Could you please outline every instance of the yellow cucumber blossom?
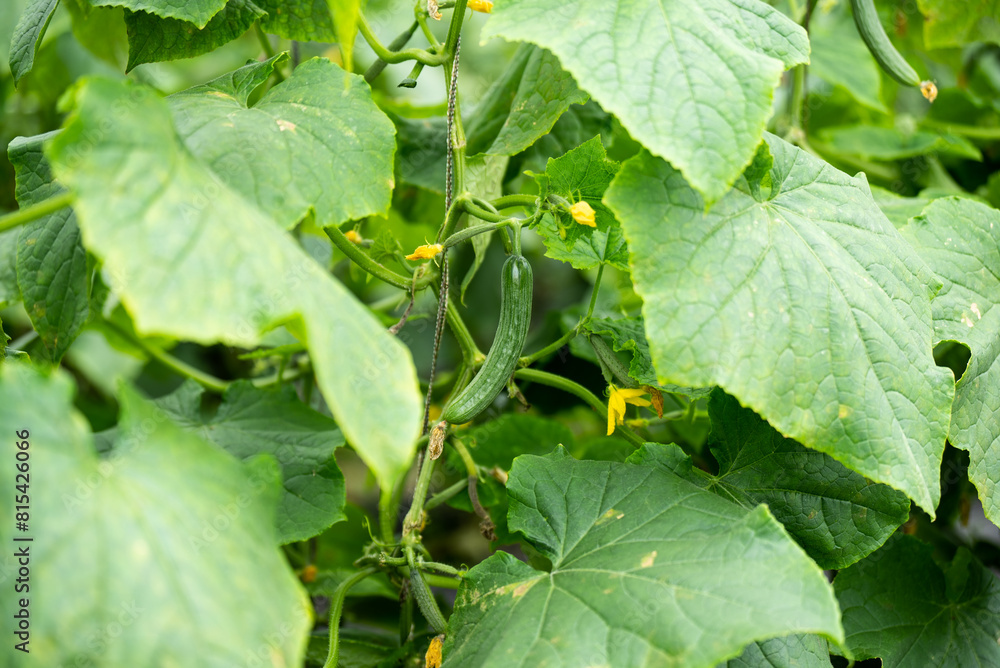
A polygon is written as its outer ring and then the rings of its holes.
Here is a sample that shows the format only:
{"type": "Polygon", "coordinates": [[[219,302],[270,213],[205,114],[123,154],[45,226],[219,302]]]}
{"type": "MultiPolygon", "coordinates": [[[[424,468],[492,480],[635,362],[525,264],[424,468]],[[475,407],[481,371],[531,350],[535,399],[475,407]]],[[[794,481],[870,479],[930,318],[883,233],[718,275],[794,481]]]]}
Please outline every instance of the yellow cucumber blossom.
{"type": "Polygon", "coordinates": [[[345,237],[350,241],[356,245],[360,245],[363,240],[362,236],[356,231],[352,229],[344,233],[345,237]]]}
{"type": "Polygon", "coordinates": [[[595,210],[585,201],[581,201],[572,205],[569,210],[576,223],[587,226],[596,227],[595,218],[595,210]]]}
{"type": "Polygon", "coordinates": [[[493,3],[488,0],[469,0],[467,6],[468,8],[481,13],[492,13],[493,3]]]}
{"type": "Polygon", "coordinates": [[[445,637],[444,635],[439,635],[432,639],[425,655],[425,668],[440,668],[443,657],[443,644],[445,637]]]}
{"type": "Polygon", "coordinates": [[[442,244],[431,244],[427,245],[422,245],[416,248],[412,254],[406,256],[406,260],[414,260],[429,259],[433,258],[442,252],[443,248],[442,244]]]}
{"type": "Polygon", "coordinates": [[[608,386],[610,391],[608,406],[608,428],[607,435],[612,435],[616,425],[624,424],[624,417],[626,410],[626,404],[630,404],[638,406],[651,406],[651,402],[640,397],[647,393],[642,389],[620,389],[612,384],[608,386]]]}

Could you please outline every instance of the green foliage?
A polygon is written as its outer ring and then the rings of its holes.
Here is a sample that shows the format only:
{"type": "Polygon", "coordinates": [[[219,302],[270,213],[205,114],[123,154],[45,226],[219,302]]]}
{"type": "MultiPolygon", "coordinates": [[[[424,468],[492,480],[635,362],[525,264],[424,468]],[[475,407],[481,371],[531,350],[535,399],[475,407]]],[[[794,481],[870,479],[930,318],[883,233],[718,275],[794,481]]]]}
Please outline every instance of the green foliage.
{"type": "Polygon", "coordinates": [[[930,300],[939,287],[928,268],[876,208],[863,178],[850,178],[774,136],[765,137],[774,158],[769,184],[745,179],[706,213],[704,201],[669,164],[644,153],[626,163],[605,198],[623,224],[631,250],[636,290],[645,298],[644,315],[654,363],[661,381],[694,386],[719,385],[802,444],[827,453],[862,474],[900,489],[931,514],[940,498],[938,473],[954,388],[947,370],[936,367],[930,353],[930,300]]]}
{"type": "MultiPolygon", "coordinates": [[[[110,456],[100,459],[94,451],[82,417],[72,409],[72,385],[65,373],[44,377],[22,365],[8,364],[0,367],[0,422],[5,433],[2,468],[6,480],[15,480],[15,431],[29,429],[32,525],[31,654],[47,666],[85,660],[97,665],[142,665],[155,655],[161,661],[183,663],[196,651],[203,666],[230,666],[256,651],[295,666],[303,655],[302,637],[312,621],[307,599],[276,548],[273,520],[278,488],[276,466],[266,458],[243,465],[195,435],[186,433],[132,390],[123,390],[120,435],[110,456]],[[35,587],[35,582],[59,582],[59,587],[35,587]],[[258,639],[262,647],[247,644],[249,638],[258,639]]],[[[11,546],[14,507],[6,504],[0,536],[11,546]]],[[[20,659],[9,642],[3,649],[8,665],[20,659]]]]}
{"type": "MultiPolygon", "coordinates": [[[[0,4],[0,135],[9,149],[0,159],[0,470],[15,496],[0,505],[0,541],[30,545],[30,591],[6,586],[22,566],[0,556],[3,610],[30,599],[29,650],[40,666],[259,665],[310,668],[432,666],[441,646],[445,668],[521,665],[707,668],[830,668],[863,659],[899,667],[998,665],[1000,537],[1000,335],[1000,46],[996,2],[766,2],[762,0],[523,0],[402,3],[350,0],[11,0],[0,4]],[[934,104],[912,85],[921,78],[937,84],[934,104]],[[514,266],[527,281],[510,300],[514,266]]],[[[0,664],[20,664],[20,650],[8,642],[0,664]]]]}
{"type": "Polygon", "coordinates": [[[634,666],[659,665],[682,658],[686,665],[708,667],[739,653],[748,641],[795,632],[821,632],[836,640],[841,638],[837,606],[819,569],[793,544],[763,506],[749,512],[667,472],[641,465],[575,461],[564,450],[547,457],[523,456],[515,461],[508,484],[511,529],[521,531],[553,563],[551,572],[541,572],[500,551],[470,571],[459,591],[444,665],[505,665],[512,661],[535,664],[547,658],[575,665],[591,662],[634,666]],[[722,583],[710,573],[724,567],[730,576],[722,583]],[[787,616],[775,612],[787,606],[797,612],[787,616]]]}
{"type": "Polygon", "coordinates": [[[1000,659],[1000,651],[996,639],[1000,629],[1000,581],[964,548],[960,548],[952,561],[943,567],[934,562],[929,546],[909,536],[898,536],[865,560],[837,575],[834,586],[842,608],[847,645],[857,658],[881,658],[883,666],[899,668],[935,665],[945,668],[996,664],[1000,659]]]}

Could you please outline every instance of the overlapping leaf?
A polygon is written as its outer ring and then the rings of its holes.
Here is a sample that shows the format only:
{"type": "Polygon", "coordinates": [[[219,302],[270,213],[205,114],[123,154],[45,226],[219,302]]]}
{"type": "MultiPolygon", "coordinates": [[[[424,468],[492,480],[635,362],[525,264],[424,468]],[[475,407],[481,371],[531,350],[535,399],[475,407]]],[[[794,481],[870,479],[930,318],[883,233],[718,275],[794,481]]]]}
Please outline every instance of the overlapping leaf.
{"type": "Polygon", "coordinates": [[[749,508],[764,502],[776,518],[816,562],[824,569],[843,568],[861,559],[882,545],[898,526],[908,519],[910,504],[905,495],[884,485],[872,483],[823,453],[808,449],[782,436],[750,410],[741,407],[735,399],[716,389],[708,403],[712,423],[711,448],[719,466],[719,473],[711,478],[710,488],[749,508]]]}
{"type": "Polygon", "coordinates": [[[986,516],[996,524],[1000,524],[1000,469],[996,466],[1000,458],[1000,420],[995,419],[1000,409],[1000,261],[1000,211],[968,199],[947,198],[933,201],[902,232],[945,285],[932,303],[934,317],[935,339],[960,341],[969,345],[972,355],[964,374],[958,381],[952,415],[950,438],[952,445],[970,451],[969,475],[978,490],[986,516]]]}
{"type": "MultiPolygon", "coordinates": [[[[29,546],[32,567],[30,661],[47,666],[82,664],[106,666],[187,665],[196,654],[199,667],[226,668],[246,662],[249,651],[271,665],[300,665],[312,623],[310,603],[274,542],[273,513],[278,488],[276,467],[270,460],[244,465],[194,435],[184,433],[130,389],[123,391],[121,433],[114,455],[101,460],[94,452],[84,418],[73,410],[70,379],[61,373],[45,379],[23,364],[0,364],[0,426],[9,436],[0,447],[2,474],[14,484],[15,431],[28,430],[31,510],[28,531],[17,536],[34,538],[31,543],[13,543],[14,507],[9,502],[2,507],[0,534],[5,544],[29,546]],[[58,582],[59,587],[34,586],[36,582],[58,582]]],[[[4,665],[17,665],[23,657],[8,641],[0,652],[4,665]]]]}
{"type": "Polygon", "coordinates": [[[261,63],[253,63],[203,85],[169,96],[168,101],[177,129],[189,150],[231,188],[256,204],[284,227],[292,227],[313,208],[320,227],[388,212],[393,184],[394,127],[387,117],[378,109],[363,78],[351,75],[345,91],[345,72],[326,59],[316,58],[302,63],[286,81],[272,88],[252,107],[247,106],[249,96],[270,74],[282,55],[261,63]]]}
{"type": "Polygon", "coordinates": [[[540,197],[543,201],[550,195],[556,195],[568,203],[587,202],[595,212],[594,228],[576,222],[569,212],[553,207],[551,212],[544,215],[536,229],[545,241],[547,256],[570,263],[576,269],[587,269],[605,263],[628,271],[628,249],[620,226],[614,215],[602,201],[605,192],[620,168],[619,164],[608,159],[600,138],[596,137],[560,157],[549,160],[544,174],[535,175],[540,197]]]}
{"type": "Polygon", "coordinates": [[[843,622],[847,637],[846,644],[857,659],[880,658],[885,668],[962,668],[1000,665],[1000,581],[964,548],[959,548],[954,560],[943,568],[933,560],[931,546],[901,534],[893,538],[880,550],[861,562],[839,573],[834,581],[834,587],[843,610],[843,622]]]}
{"type": "Polygon", "coordinates": [[[795,635],[782,638],[775,638],[749,644],[738,658],[730,660],[725,664],[725,668],[831,668],[831,663],[827,642],[820,637],[812,635],[795,635]]]}
{"type": "Polygon", "coordinates": [[[246,460],[264,453],[274,456],[280,465],[284,491],[277,508],[277,541],[282,544],[307,539],[317,535],[335,523],[344,519],[345,487],[343,475],[333,458],[333,450],[343,444],[343,438],[332,420],[314,411],[301,402],[289,386],[279,390],[262,390],[245,381],[236,382],[225,391],[221,405],[210,415],[202,409],[203,391],[195,382],[187,381],[176,392],[151,402],[175,424],[222,448],[238,458],[246,460]]]}
{"type": "MultiPolygon", "coordinates": [[[[80,232],[72,208],[66,208],[30,223],[20,230],[16,247],[16,266],[18,286],[27,312],[52,361],[59,362],[86,322],[89,312],[88,264],[85,250],[80,241],[80,232]]],[[[8,157],[16,171],[16,197],[22,207],[37,203],[62,193],[64,189],[53,181],[49,164],[43,155],[43,144],[54,135],[50,133],[30,138],[16,138],[8,147],[8,157]]]]}
{"type": "Polygon", "coordinates": [[[852,125],[824,129],[820,134],[823,140],[839,153],[886,161],[897,160],[933,153],[956,156],[972,160],[982,160],[982,155],[978,148],[966,139],[960,136],[923,131],[904,132],[896,128],[890,128],[867,125],[852,125]]]}
{"type": "Polygon", "coordinates": [[[205,343],[218,341],[243,346],[256,345],[264,331],[286,322],[307,344],[320,387],[342,431],[382,483],[391,481],[409,465],[419,427],[419,400],[415,371],[408,351],[338,282],[332,279],[269,219],[194,158],[178,140],[167,104],[151,91],[138,85],[94,79],[77,91],[75,110],[49,152],[57,177],[78,194],[76,208],[86,247],[105,261],[105,267],[139,331],[205,343]]]}
{"type": "Polygon", "coordinates": [[[9,59],[10,68],[16,85],[33,67],[35,55],[58,3],[58,0],[32,0],[16,24],[12,38],[9,59]]]}
{"type": "Polygon", "coordinates": [[[752,159],[771,110],[773,92],[785,67],[808,61],[809,45],[804,31],[778,11],[757,0],[583,0],[575,3],[558,0],[510,0],[497,4],[483,35],[531,42],[551,50],[583,89],[620,120],[627,130],[650,151],[670,161],[708,201],[720,198],[752,159]]]}
{"type": "Polygon", "coordinates": [[[935,366],[931,353],[932,329],[930,299],[940,286],[929,269],[876,207],[863,177],[851,178],[770,134],[765,139],[774,160],[761,155],[738,185],[711,209],[674,168],[647,153],[628,161],[604,198],[623,225],[632,253],[635,289],[644,299],[645,328],[660,381],[693,386],[720,385],[788,436],[813,449],[825,452],[864,476],[902,490],[932,514],[939,498],[939,472],[954,387],[949,371],[935,366]]]}
{"type": "Polygon", "coordinates": [[[546,457],[522,456],[515,461],[508,484],[510,528],[521,531],[553,563],[551,572],[541,572],[500,551],[468,572],[460,587],[445,649],[445,666],[592,665],[633,668],[671,664],[709,668],[740,653],[746,643],[780,635],[814,632],[841,639],[838,609],[822,573],[788,537],[763,506],[749,512],[664,470],[631,464],[572,460],[563,450],[546,457]]]}
{"type": "Polygon", "coordinates": [[[204,28],[214,16],[223,10],[229,0],[83,0],[95,7],[121,7],[134,12],[142,11],[165,18],[172,18],[191,23],[199,29],[204,28]]]}
{"type": "Polygon", "coordinates": [[[331,14],[329,0],[262,0],[258,3],[268,14],[267,19],[262,22],[262,28],[267,32],[292,40],[329,42],[336,41],[337,35],[331,14]]]}
{"type": "Polygon", "coordinates": [[[267,14],[251,0],[228,0],[227,4],[200,30],[187,21],[173,18],[165,18],[146,12],[125,12],[125,22],[129,47],[128,72],[140,64],[194,57],[211,51],[241,36],[258,20],[267,14]]]}
{"type": "Polygon", "coordinates": [[[501,78],[492,85],[478,105],[466,129],[469,139],[468,150],[470,154],[483,152],[493,155],[511,156],[525,150],[550,131],[559,118],[573,104],[583,104],[589,97],[578,89],[572,77],[562,69],[557,58],[549,52],[532,45],[522,45],[515,54],[501,78]]]}

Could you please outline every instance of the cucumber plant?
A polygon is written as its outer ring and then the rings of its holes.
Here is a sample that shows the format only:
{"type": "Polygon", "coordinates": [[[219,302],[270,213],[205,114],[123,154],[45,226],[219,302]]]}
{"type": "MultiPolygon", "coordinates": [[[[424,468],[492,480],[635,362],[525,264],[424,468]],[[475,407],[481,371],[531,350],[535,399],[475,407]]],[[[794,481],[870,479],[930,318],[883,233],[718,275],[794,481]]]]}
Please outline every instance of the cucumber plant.
{"type": "Polygon", "coordinates": [[[941,1],[583,0],[191,0],[12,0],[0,12],[5,56],[0,130],[8,147],[0,179],[0,421],[7,436],[0,451],[0,539],[18,562],[0,559],[6,666],[541,666],[920,666],[1000,666],[1000,493],[996,482],[1000,369],[1000,188],[992,159],[999,146],[996,10],[941,1]]]}

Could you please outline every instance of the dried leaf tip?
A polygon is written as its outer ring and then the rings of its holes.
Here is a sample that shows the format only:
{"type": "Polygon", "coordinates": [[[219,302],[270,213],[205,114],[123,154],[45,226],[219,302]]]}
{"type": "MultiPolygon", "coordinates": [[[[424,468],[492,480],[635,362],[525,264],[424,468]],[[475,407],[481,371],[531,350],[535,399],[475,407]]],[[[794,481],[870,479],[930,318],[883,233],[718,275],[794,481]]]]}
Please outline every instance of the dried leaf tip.
{"type": "Polygon", "coordinates": [[[486,13],[492,13],[493,3],[488,0],[469,0],[467,7],[477,12],[486,13]]]}
{"type": "Polygon", "coordinates": [[[580,201],[572,205],[569,210],[576,223],[587,226],[596,227],[595,216],[595,212],[588,202],[584,201],[580,201]]]}
{"type": "Polygon", "coordinates": [[[443,644],[446,637],[442,634],[437,636],[432,639],[425,655],[425,668],[440,668],[443,660],[443,644]]]}
{"type": "Polygon", "coordinates": [[[429,259],[433,258],[442,252],[443,248],[442,244],[432,244],[428,245],[422,245],[416,248],[412,254],[406,256],[406,260],[414,260],[429,259]]]}
{"type": "Polygon", "coordinates": [[[443,447],[448,425],[447,421],[439,421],[432,429],[429,437],[428,450],[428,454],[431,460],[435,460],[439,458],[443,451],[443,447]]]}
{"type": "Polygon", "coordinates": [[[921,92],[923,95],[930,103],[934,102],[938,94],[938,90],[935,84],[931,81],[928,80],[921,82],[920,87],[921,92]]]}

